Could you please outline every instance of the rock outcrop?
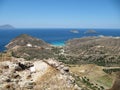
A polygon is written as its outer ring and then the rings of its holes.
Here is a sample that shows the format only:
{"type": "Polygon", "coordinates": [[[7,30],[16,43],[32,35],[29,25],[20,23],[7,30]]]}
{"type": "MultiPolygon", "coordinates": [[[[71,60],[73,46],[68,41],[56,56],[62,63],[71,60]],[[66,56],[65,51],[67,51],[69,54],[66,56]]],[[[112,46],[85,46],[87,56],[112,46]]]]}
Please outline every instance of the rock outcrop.
{"type": "Polygon", "coordinates": [[[25,59],[19,58],[15,58],[11,61],[6,61],[0,62],[0,90],[33,90],[62,90],[60,89],[69,90],[73,90],[73,88],[78,88],[75,90],[80,90],[80,88],[75,84],[75,80],[74,79],[69,73],[69,68],[64,66],[64,64],[52,59],[47,60],[43,60],[27,61],[23,60],[25,59]],[[57,79],[57,84],[56,82],[57,79]]]}

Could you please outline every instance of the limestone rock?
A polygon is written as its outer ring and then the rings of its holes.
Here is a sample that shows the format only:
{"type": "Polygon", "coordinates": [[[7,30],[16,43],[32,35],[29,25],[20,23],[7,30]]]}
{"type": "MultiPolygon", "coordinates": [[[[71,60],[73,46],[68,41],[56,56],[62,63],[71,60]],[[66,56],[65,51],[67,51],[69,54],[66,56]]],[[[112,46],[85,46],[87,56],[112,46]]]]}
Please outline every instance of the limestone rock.
{"type": "Polygon", "coordinates": [[[26,82],[25,85],[26,88],[29,89],[33,89],[33,87],[34,87],[36,83],[31,81],[30,82],[26,82]]]}
{"type": "MultiPolygon", "coordinates": [[[[0,67],[3,63],[3,65],[7,66],[7,70],[6,68],[1,69],[2,74],[0,74],[0,90],[32,90],[43,90],[43,88],[34,89],[38,86],[40,87],[42,83],[43,84],[43,86],[47,86],[47,85],[49,86],[44,89],[47,90],[61,90],[58,88],[65,87],[63,88],[68,88],[67,90],[71,90],[69,88],[73,88],[75,83],[75,81],[73,77],[69,75],[69,68],[62,63],[55,60],[48,60],[44,61],[40,60],[31,61],[27,61],[20,59],[15,59],[15,61],[5,61],[0,63],[0,67]],[[41,82],[41,84],[38,84],[38,81],[41,82]],[[56,83],[56,79],[58,83],[57,85],[56,83]],[[50,79],[50,84],[49,82],[50,79]],[[52,84],[53,83],[55,84],[52,84]]],[[[78,90],[80,90],[79,88],[78,90]]]]}

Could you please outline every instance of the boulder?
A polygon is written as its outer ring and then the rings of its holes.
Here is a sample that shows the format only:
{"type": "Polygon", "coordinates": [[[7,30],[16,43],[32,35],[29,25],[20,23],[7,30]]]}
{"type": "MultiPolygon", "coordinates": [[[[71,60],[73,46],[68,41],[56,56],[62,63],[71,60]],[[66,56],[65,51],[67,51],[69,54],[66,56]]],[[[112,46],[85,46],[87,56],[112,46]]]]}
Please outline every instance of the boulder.
{"type": "Polygon", "coordinates": [[[17,78],[21,78],[19,74],[15,73],[13,73],[12,76],[12,78],[17,79],[17,78]]]}
{"type": "Polygon", "coordinates": [[[26,62],[21,62],[23,63],[19,62],[14,65],[14,67],[15,71],[19,71],[27,69],[35,65],[31,64],[33,63],[28,62],[24,61],[26,62]]]}
{"type": "Polygon", "coordinates": [[[65,72],[69,72],[69,67],[63,67],[63,69],[65,72]]]}
{"type": "Polygon", "coordinates": [[[31,81],[25,83],[25,88],[29,89],[33,89],[36,84],[35,82],[31,81]]]}
{"type": "Polygon", "coordinates": [[[7,84],[3,84],[3,90],[15,90],[14,85],[15,84],[9,83],[5,83],[7,84]]]}
{"type": "Polygon", "coordinates": [[[2,82],[10,82],[11,80],[9,77],[5,76],[4,75],[1,79],[2,82]]]}
{"type": "Polygon", "coordinates": [[[26,68],[30,68],[30,67],[34,66],[34,64],[30,62],[26,61],[22,63],[26,68]]]}
{"type": "Polygon", "coordinates": [[[14,70],[17,71],[21,71],[23,69],[18,65],[17,64],[14,66],[14,70]]]}
{"type": "Polygon", "coordinates": [[[74,90],[82,90],[82,88],[78,87],[77,83],[76,85],[75,83],[74,90]]]}

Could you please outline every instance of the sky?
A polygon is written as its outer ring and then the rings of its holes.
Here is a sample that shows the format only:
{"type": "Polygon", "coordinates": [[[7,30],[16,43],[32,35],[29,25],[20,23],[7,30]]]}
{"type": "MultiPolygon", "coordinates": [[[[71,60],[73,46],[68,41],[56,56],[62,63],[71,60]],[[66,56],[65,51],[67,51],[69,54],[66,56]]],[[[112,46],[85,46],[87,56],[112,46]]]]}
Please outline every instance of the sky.
{"type": "Polygon", "coordinates": [[[120,28],[120,0],[0,0],[0,25],[7,24],[13,25],[14,27],[19,28],[120,28]]]}

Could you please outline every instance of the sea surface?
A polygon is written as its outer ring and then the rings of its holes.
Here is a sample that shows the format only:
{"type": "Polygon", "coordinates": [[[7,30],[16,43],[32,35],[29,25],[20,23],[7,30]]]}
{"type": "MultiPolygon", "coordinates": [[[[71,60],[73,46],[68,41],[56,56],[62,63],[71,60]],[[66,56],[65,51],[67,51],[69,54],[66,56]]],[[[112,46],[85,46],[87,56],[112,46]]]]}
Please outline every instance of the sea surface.
{"type": "Polygon", "coordinates": [[[6,49],[5,46],[6,45],[13,39],[19,35],[22,34],[28,34],[32,36],[43,40],[46,41],[46,42],[56,46],[63,46],[67,40],[75,38],[78,38],[90,36],[100,36],[98,35],[111,36],[120,37],[120,29],[93,29],[98,33],[96,34],[87,34],[83,33],[86,32],[86,31],[91,29],[57,29],[53,28],[55,29],[21,29],[5,30],[0,30],[0,52],[5,50],[6,49]],[[72,30],[78,30],[79,32],[80,33],[75,33],[69,32],[72,30]]]}

